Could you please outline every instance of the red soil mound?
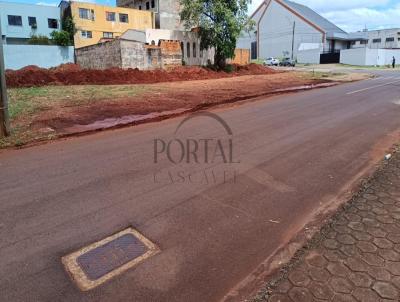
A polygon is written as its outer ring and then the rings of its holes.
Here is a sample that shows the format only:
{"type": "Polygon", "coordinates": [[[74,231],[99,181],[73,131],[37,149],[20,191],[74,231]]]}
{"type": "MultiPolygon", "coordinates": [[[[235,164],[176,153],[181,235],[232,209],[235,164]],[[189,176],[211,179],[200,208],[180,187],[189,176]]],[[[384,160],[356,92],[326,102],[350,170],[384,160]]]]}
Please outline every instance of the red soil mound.
{"type": "Polygon", "coordinates": [[[139,84],[178,81],[199,80],[223,78],[243,75],[266,74],[276,73],[276,71],[264,66],[253,64],[245,66],[234,66],[234,71],[229,73],[225,72],[218,72],[207,68],[199,67],[178,67],[167,71],[163,70],[143,71],[136,69],[129,69],[125,70],[117,68],[113,68],[105,70],[99,70],[81,69],[77,64],[64,64],[55,68],[47,69],[40,68],[36,66],[28,66],[19,70],[6,70],[6,76],[8,87],[26,87],[50,85],[73,85],[94,84],[99,85],[122,84],[139,84]]]}

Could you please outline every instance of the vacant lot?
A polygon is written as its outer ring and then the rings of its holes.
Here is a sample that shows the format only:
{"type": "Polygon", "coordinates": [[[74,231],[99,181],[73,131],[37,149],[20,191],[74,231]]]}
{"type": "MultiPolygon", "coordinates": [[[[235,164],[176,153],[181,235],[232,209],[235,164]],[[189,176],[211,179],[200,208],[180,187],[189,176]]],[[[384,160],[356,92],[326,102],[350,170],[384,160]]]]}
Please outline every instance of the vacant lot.
{"type": "Polygon", "coordinates": [[[138,123],[147,120],[165,118],[174,114],[202,109],[219,104],[231,103],[249,98],[279,93],[281,89],[293,88],[339,80],[340,81],[356,80],[351,77],[338,74],[334,75],[318,73],[281,72],[273,73],[230,77],[217,79],[149,84],[121,85],[80,85],[62,86],[58,85],[48,86],[15,88],[9,89],[10,114],[12,130],[12,136],[0,141],[0,147],[21,146],[31,142],[49,140],[66,135],[115,126],[122,123],[138,123]]]}

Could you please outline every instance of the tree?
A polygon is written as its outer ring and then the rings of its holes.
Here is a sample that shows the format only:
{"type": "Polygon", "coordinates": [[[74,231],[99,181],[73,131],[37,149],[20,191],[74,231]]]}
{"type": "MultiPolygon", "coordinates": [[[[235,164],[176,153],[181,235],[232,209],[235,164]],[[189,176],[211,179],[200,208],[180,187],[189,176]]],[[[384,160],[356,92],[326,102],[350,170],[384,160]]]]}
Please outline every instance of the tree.
{"type": "Polygon", "coordinates": [[[76,33],[77,32],[73,18],[71,16],[67,16],[62,19],[62,30],[67,32],[69,33],[69,37],[70,43],[69,45],[73,45],[74,40],[74,36],[76,33]]]}
{"type": "Polygon", "coordinates": [[[50,35],[52,39],[52,41],[55,45],[64,46],[68,46],[72,45],[72,43],[70,39],[70,34],[66,31],[62,30],[60,31],[52,31],[50,35]]]}
{"type": "Polygon", "coordinates": [[[252,0],[180,0],[182,8],[180,15],[187,29],[198,27],[201,41],[200,46],[202,50],[214,47],[215,51],[214,64],[222,70],[225,66],[227,58],[233,58],[237,40],[243,30],[249,31],[253,28],[254,22],[250,20],[247,14],[248,10],[248,5],[252,0]]]}

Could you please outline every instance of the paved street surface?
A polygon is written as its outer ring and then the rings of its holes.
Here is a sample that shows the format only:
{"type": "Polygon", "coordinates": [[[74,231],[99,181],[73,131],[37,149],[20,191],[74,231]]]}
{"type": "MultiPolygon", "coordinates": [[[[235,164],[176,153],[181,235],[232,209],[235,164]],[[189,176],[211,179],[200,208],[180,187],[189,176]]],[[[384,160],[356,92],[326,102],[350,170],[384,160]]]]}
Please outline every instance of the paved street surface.
{"type": "Polygon", "coordinates": [[[381,171],[376,173],[363,192],[353,200],[340,212],[335,216],[332,223],[324,229],[323,235],[317,235],[315,239],[316,246],[312,247],[296,260],[296,263],[283,278],[279,277],[280,281],[274,285],[266,300],[273,302],[329,301],[357,302],[400,301],[400,153],[396,155],[381,171]]]}
{"type": "MultiPolygon", "coordinates": [[[[169,175],[181,169],[189,173],[201,171],[204,166],[197,164],[175,165],[164,158],[154,164],[154,139],[170,140],[176,136],[190,138],[214,138],[228,135],[218,122],[208,117],[198,117],[187,122],[174,134],[183,117],[160,122],[61,141],[25,149],[0,152],[0,301],[13,301],[219,301],[280,247],[288,242],[320,213],[332,208],[377,161],[383,158],[385,149],[400,138],[395,134],[400,128],[400,72],[379,72],[380,78],[340,86],[275,97],[212,111],[225,120],[233,131],[234,157],[241,162],[233,165],[215,164],[213,168],[218,181],[208,183],[190,182],[170,184],[169,175]],[[81,293],[66,273],[61,262],[61,257],[129,227],[134,227],[160,248],[161,252],[132,269],[91,291],[81,293]],[[234,168],[235,181],[221,181],[225,172],[232,173],[234,168]]],[[[376,255],[397,256],[379,249],[369,260],[379,261],[376,255]]],[[[331,241],[336,244],[351,237],[341,236],[331,241]]],[[[377,244],[392,244],[388,237],[377,244]]],[[[380,201],[390,200],[381,196],[380,201]]]]}

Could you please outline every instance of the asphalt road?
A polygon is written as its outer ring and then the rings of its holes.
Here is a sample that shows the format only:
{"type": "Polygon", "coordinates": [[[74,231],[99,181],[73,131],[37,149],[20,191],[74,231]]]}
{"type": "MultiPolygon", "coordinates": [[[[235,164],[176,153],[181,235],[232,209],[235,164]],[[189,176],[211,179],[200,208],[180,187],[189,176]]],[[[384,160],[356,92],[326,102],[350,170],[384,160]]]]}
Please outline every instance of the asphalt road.
{"type": "MultiPolygon", "coordinates": [[[[197,117],[188,121],[174,134],[183,117],[155,123],[66,140],[20,150],[0,152],[0,301],[218,301],[304,226],[321,207],[329,206],[363,173],[384,155],[384,146],[399,138],[389,135],[400,129],[400,73],[380,72],[380,78],[335,87],[276,97],[227,108],[213,110],[232,128],[233,156],[238,163],[226,164],[220,161],[210,164],[194,163],[174,165],[163,154],[158,163],[154,163],[154,139],[220,139],[225,151],[229,149],[228,136],[220,123],[209,117],[197,117]],[[62,256],[119,231],[131,225],[160,247],[161,253],[90,292],[80,292],[65,272],[60,260],[62,256]],[[195,175],[191,180],[178,178],[178,170],[195,175]],[[214,175],[201,182],[203,170],[214,175]],[[170,175],[178,182],[170,184],[170,175]]],[[[174,148],[172,159],[176,160],[180,156],[174,148]]],[[[199,160],[204,159],[204,154],[199,154],[199,160]]]]}

